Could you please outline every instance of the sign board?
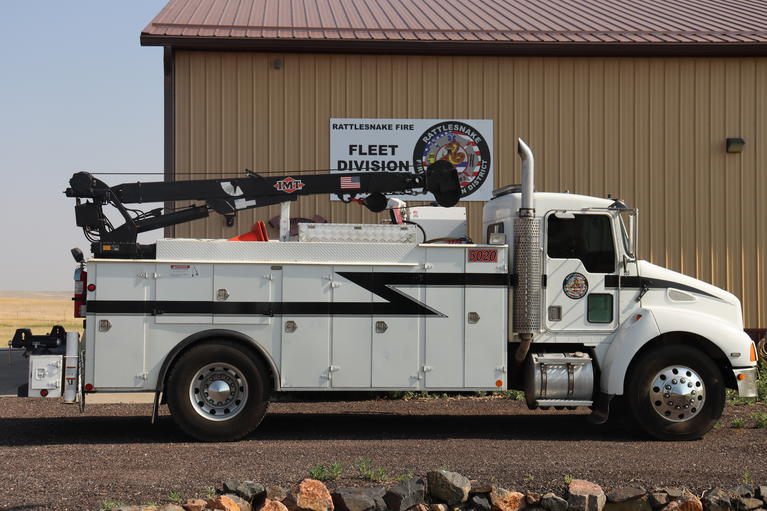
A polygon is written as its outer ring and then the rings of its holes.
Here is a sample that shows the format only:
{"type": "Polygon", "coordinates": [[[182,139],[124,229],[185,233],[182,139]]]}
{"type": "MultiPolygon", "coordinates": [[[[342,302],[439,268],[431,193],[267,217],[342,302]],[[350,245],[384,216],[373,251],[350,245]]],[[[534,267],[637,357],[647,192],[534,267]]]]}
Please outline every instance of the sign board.
{"type": "MultiPolygon", "coordinates": [[[[491,199],[493,184],[492,156],[493,152],[493,120],[479,119],[462,120],[446,119],[386,119],[364,118],[330,118],[330,167],[334,173],[395,172],[424,172],[430,163],[440,159],[448,160],[458,170],[462,191],[461,200],[474,201],[483,201],[491,199]]],[[[399,196],[407,200],[434,200],[431,194],[399,196]]]]}

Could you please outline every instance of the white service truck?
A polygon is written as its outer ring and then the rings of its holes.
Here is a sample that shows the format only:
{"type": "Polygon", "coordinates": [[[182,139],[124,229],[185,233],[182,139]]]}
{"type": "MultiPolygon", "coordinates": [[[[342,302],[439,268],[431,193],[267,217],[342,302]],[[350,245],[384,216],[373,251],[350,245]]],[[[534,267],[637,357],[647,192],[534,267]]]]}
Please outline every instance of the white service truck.
{"type": "Polygon", "coordinates": [[[422,187],[448,207],[457,203],[455,170],[439,162],[425,175],[405,183],[386,176],[333,175],[266,178],[253,174],[243,179],[108,186],[89,175],[74,175],[68,195],[78,197],[77,222],[93,240],[94,257],[75,274],[80,291],[76,304],[86,318],[83,340],[70,332],[68,356],[49,354],[67,336],[61,330],[42,337],[20,330],[13,341],[32,352],[27,396],[57,396],[63,387],[70,402],[94,392],[155,392],[154,420],[159,400],[166,402],[180,429],[202,441],[235,440],[251,432],[262,420],[272,395],[296,391],[465,391],[524,390],[531,409],[590,407],[594,423],[607,420],[611,399],[619,397],[630,420],[658,439],[696,439],[710,430],[722,414],[727,387],[746,397],[756,397],[757,357],[754,342],[744,333],[739,299],[719,288],[636,258],[637,212],[620,201],[562,193],[535,193],[533,154],[521,139],[522,185],[499,189],[483,209],[483,243],[468,242],[464,208],[407,208],[382,194],[422,187]],[[194,239],[161,239],[153,246],[137,245],[135,233],[207,215],[207,208],[223,213],[285,201],[295,193],[368,193],[362,202],[378,212],[393,204],[397,214],[390,225],[300,224],[298,241],[289,241],[284,221],[280,241],[267,241],[258,227],[253,241],[194,239]],[[208,204],[164,214],[158,211],[133,215],[123,202],[204,198],[208,204]],[[109,202],[126,217],[126,225],[113,229],[100,209],[109,202]],[[222,197],[209,197],[211,186],[224,191],[222,197]]]}

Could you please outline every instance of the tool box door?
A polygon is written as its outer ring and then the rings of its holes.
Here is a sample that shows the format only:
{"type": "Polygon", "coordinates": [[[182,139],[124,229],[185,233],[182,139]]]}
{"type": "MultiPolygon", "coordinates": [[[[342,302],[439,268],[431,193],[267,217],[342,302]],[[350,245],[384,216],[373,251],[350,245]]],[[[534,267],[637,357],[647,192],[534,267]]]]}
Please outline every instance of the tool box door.
{"type": "Polygon", "coordinates": [[[372,274],[372,266],[334,266],[333,286],[332,349],[331,379],[333,388],[369,388],[373,382],[371,369],[373,324],[372,310],[369,306],[366,314],[359,310],[365,304],[372,305],[373,292],[358,285],[342,275],[359,274],[357,273],[372,274]]]}
{"type": "MultiPolygon", "coordinates": [[[[373,315],[372,321],[373,333],[372,374],[373,388],[419,388],[421,379],[419,365],[422,340],[422,319],[417,315],[409,315],[407,310],[395,314],[383,315],[373,315]]],[[[397,273],[419,273],[419,267],[385,266],[376,266],[373,271],[377,281],[383,285],[395,278],[397,273]]],[[[390,286],[400,293],[419,302],[423,302],[425,289],[421,286],[393,285],[390,286]]],[[[372,304],[388,302],[383,298],[374,294],[372,304]]]]}
{"type": "Polygon", "coordinates": [[[329,386],[330,347],[330,312],[332,273],[332,267],[309,265],[285,265],[283,271],[283,311],[281,328],[282,334],[281,370],[282,380],[281,385],[285,388],[321,388],[329,386]]]}
{"type": "Polygon", "coordinates": [[[426,249],[427,267],[424,274],[441,274],[444,278],[440,282],[424,286],[425,292],[425,304],[432,309],[434,314],[424,318],[425,338],[425,351],[424,374],[426,388],[462,388],[464,384],[464,324],[463,320],[464,300],[464,268],[465,249],[459,245],[454,246],[430,247],[426,249]]]}
{"type": "Polygon", "coordinates": [[[466,387],[474,389],[507,389],[506,355],[508,328],[508,285],[507,246],[486,246],[467,250],[466,274],[468,283],[465,289],[465,305],[463,317],[465,333],[465,361],[466,387]],[[493,274],[495,283],[491,285],[471,286],[471,276],[478,274],[493,274]]]}

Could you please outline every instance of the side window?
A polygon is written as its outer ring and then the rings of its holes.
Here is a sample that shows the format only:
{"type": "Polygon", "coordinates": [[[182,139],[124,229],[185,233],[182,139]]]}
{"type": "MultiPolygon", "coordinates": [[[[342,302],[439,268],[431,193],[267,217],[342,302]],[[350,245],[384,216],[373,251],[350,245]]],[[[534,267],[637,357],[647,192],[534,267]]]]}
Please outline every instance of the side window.
{"type": "Polygon", "coordinates": [[[497,222],[499,223],[490,224],[487,229],[486,236],[486,243],[490,243],[490,235],[494,233],[504,233],[504,226],[503,222],[497,222]]]}
{"type": "Polygon", "coordinates": [[[589,273],[613,273],[615,269],[615,253],[610,216],[605,215],[591,214],[575,214],[573,218],[559,218],[554,215],[548,216],[548,230],[547,253],[550,258],[571,259],[580,259],[589,273]]]}

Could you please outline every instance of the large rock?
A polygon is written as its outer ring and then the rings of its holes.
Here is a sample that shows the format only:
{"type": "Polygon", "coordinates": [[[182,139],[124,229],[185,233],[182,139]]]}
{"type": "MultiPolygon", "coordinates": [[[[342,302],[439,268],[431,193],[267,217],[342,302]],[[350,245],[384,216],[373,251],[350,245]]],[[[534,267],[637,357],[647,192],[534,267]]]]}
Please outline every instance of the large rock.
{"type": "Polygon", "coordinates": [[[733,494],[739,497],[752,498],[756,496],[756,489],[754,486],[747,484],[741,484],[729,490],[733,494]]]}
{"type": "Polygon", "coordinates": [[[607,494],[607,503],[604,508],[605,511],[652,511],[652,506],[644,488],[638,487],[623,487],[615,489],[607,494]]]}
{"type": "Polygon", "coordinates": [[[764,501],[767,501],[767,486],[759,486],[757,489],[757,494],[756,496],[764,501]]]}
{"type": "Polygon", "coordinates": [[[751,511],[762,507],[763,503],[760,499],[748,497],[739,497],[734,499],[732,503],[734,507],[737,511],[751,511]]]}
{"type": "Polygon", "coordinates": [[[663,508],[663,511],[703,511],[703,507],[701,501],[695,496],[689,493],[686,493],[679,498],[671,501],[668,505],[663,508]]]}
{"type": "Polygon", "coordinates": [[[424,503],[427,490],[426,481],[420,478],[414,478],[401,481],[387,491],[383,498],[388,509],[392,511],[404,511],[419,504],[424,503]]]}
{"type": "Polygon", "coordinates": [[[528,507],[536,506],[534,507],[540,507],[541,494],[536,492],[530,491],[525,491],[525,500],[528,507]]]}
{"type": "Polygon", "coordinates": [[[304,479],[299,484],[288,496],[284,502],[288,509],[292,511],[334,511],[334,506],[332,498],[328,489],[322,482],[314,479],[304,479]]]}
{"type": "Polygon", "coordinates": [[[230,479],[223,482],[223,494],[234,494],[256,507],[259,507],[263,502],[266,497],[266,491],[263,485],[261,485],[252,481],[241,481],[230,479]]]}
{"type": "Polygon", "coordinates": [[[441,503],[432,503],[434,504],[430,504],[429,509],[430,507],[430,511],[448,511],[449,507],[445,504],[441,503]]]}
{"type": "Polygon", "coordinates": [[[472,496],[469,502],[471,504],[471,508],[477,511],[491,511],[491,506],[490,501],[488,495],[483,493],[477,493],[472,496]]]}
{"type": "Polygon", "coordinates": [[[642,497],[646,496],[646,490],[641,487],[622,487],[611,490],[606,496],[608,502],[613,502],[620,503],[639,499],[642,497]]]}
{"type": "Polygon", "coordinates": [[[157,511],[184,511],[183,508],[175,504],[170,504],[170,503],[161,506],[157,508],[157,511]]]}
{"type": "Polygon", "coordinates": [[[227,511],[241,511],[239,505],[230,497],[225,495],[221,495],[213,499],[207,499],[207,506],[209,509],[227,511]]]}
{"type": "Polygon", "coordinates": [[[653,509],[657,509],[662,507],[668,504],[670,500],[668,495],[665,491],[654,491],[648,494],[648,499],[650,504],[653,509]]]}
{"type": "Polygon", "coordinates": [[[706,493],[702,501],[705,511],[732,511],[733,507],[731,501],[734,495],[720,488],[716,488],[706,493]]]}
{"type": "Polygon", "coordinates": [[[492,511],[516,511],[525,507],[526,506],[525,495],[519,492],[506,490],[502,488],[495,488],[489,495],[492,511]]]}
{"type": "Polygon", "coordinates": [[[223,489],[223,493],[235,493],[237,487],[241,484],[239,480],[231,479],[226,479],[222,485],[223,489]]]}
{"type": "Polygon", "coordinates": [[[261,506],[258,511],[288,511],[287,507],[280,501],[268,498],[267,497],[261,506]]]}
{"type": "Polygon", "coordinates": [[[339,488],[331,492],[331,495],[336,511],[385,511],[387,506],[383,498],[386,492],[386,489],[374,487],[375,488],[339,488]]]}
{"type": "Polygon", "coordinates": [[[202,511],[207,507],[207,503],[204,499],[199,499],[193,498],[195,499],[188,499],[182,504],[182,508],[187,511],[202,511]]]}
{"type": "Polygon", "coordinates": [[[540,505],[546,510],[549,511],[566,511],[568,507],[568,502],[564,499],[560,497],[553,493],[547,493],[542,496],[540,505]]]}
{"type": "Polygon", "coordinates": [[[244,481],[236,486],[234,490],[227,493],[233,493],[251,504],[255,508],[260,507],[266,497],[267,493],[265,487],[262,485],[252,481],[244,481]]]}
{"type": "Polygon", "coordinates": [[[690,493],[686,488],[680,487],[665,487],[660,490],[663,491],[668,495],[669,500],[674,500],[682,498],[690,493]]]}
{"type": "Polygon", "coordinates": [[[266,488],[266,498],[279,501],[281,502],[287,498],[288,492],[282,487],[277,485],[273,485],[266,488]]]}
{"type": "Polygon", "coordinates": [[[238,495],[234,494],[225,494],[223,496],[228,498],[236,503],[240,511],[253,511],[253,507],[248,500],[245,499],[238,495]]]}
{"type": "Polygon", "coordinates": [[[619,502],[610,502],[608,501],[604,507],[604,511],[652,511],[653,508],[649,502],[649,499],[646,495],[636,499],[619,502]]]}
{"type": "Polygon", "coordinates": [[[602,511],[606,501],[606,497],[601,487],[598,485],[585,480],[580,480],[576,479],[571,481],[568,487],[568,509],[572,511],[602,511]]]}
{"type": "Polygon", "coordinates": [[[428,487],[429,494],[434,498],[451,506],[459,505],[467,501],[471,488],[471,484],[468,478],[460,474],[443,470],[436,470],[427,473],[428,487]]]}

